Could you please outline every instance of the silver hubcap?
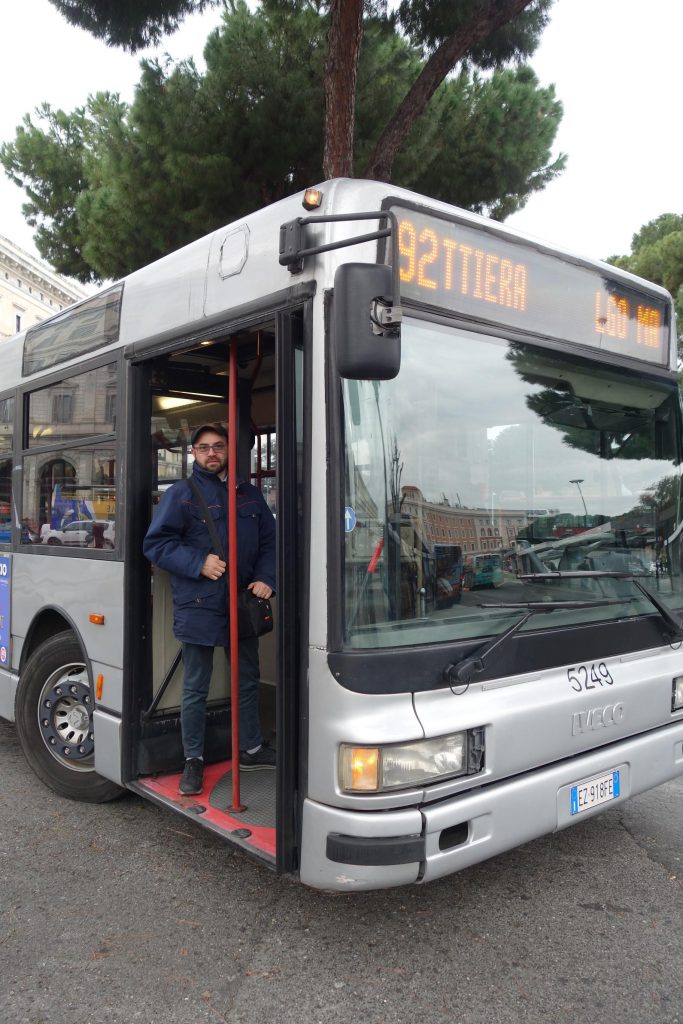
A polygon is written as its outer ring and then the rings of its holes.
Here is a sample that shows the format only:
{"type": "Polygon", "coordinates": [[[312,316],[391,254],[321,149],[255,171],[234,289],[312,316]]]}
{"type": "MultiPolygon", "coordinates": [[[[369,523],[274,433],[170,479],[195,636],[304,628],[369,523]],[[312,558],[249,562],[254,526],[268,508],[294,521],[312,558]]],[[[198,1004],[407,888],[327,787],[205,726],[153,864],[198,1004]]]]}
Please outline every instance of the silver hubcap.
{"type": "Polygon", "coordinates": [[[47,749],[57,761],[75,771],[94,771],[94,737],[92,717],[93,708],[88,679],[84,664],[71,664],[59,668],[48,677],[42,689],[38,709],[38,721],[40,733],[47,749]]]}

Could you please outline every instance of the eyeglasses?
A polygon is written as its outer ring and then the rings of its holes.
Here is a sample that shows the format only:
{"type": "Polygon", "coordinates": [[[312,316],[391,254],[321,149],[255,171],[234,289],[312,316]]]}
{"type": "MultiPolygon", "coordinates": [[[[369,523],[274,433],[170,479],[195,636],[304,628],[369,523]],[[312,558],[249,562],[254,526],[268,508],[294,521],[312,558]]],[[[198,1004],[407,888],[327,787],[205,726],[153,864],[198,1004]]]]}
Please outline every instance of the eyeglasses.
{"type": "Polygon", "coordinates": [[[218,442],[214,444],[201,443],[193,446],[195,451],[201,454],[207,454],[212,450],[217,454],[225,451],[227,447],[226,442],[218,442]]]}

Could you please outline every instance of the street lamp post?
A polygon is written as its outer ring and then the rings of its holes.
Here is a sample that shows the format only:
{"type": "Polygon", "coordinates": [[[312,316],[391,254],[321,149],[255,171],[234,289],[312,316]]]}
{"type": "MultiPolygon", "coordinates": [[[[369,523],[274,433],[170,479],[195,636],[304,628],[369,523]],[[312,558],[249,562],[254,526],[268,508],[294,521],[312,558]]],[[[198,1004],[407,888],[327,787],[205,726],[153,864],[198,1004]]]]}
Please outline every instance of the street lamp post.
{"type": "Polygon", "coordinates": [[[578,489],[583,504],[584,512],[584,528],[587,529],[587,509],[585,500],[580,485],[584,482],[584,478],[579,478],[575,479],[571,479],[569,482],[576,485],[578,489]]]}

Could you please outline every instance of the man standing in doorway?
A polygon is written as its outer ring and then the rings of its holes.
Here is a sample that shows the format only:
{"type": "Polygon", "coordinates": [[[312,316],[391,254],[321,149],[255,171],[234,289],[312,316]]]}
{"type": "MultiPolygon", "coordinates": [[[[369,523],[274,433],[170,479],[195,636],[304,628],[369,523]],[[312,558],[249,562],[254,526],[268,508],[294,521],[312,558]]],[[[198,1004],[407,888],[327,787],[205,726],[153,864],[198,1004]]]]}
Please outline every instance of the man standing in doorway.
{"type": "MultiPolygon", "coordinates": [[[[178,791],[184,795],[198,794],[203,789],[205,714],[212,672],[214,647],[229,647],[226,562],[214,550],[203,512],[188,480],[181,480],[168,489],[162,497],[144,541],[144,553],[151,562],[170,573],[174,608],[173,632],[182,645],[184,676],[181,710],[181,725],[185,764],[178,791]]],[[[270,598],[275,588],[275,521],[259,489],[240,479],[233,484],[237,489],[237,557],[238,589],[250,588],[257,597],[270,598]]],[[[228,505],[227,454],[227,432],[220,424],[204,424],[192,432],[193,479],[201,490],[225,553],[228,549],[227,511],[228,505]]],[[[239,696],[240,766],[242,770],[275,769],[275,751],[262,741],[258,702],[260,674],[257,637],[239,640],[239,696]]]]}

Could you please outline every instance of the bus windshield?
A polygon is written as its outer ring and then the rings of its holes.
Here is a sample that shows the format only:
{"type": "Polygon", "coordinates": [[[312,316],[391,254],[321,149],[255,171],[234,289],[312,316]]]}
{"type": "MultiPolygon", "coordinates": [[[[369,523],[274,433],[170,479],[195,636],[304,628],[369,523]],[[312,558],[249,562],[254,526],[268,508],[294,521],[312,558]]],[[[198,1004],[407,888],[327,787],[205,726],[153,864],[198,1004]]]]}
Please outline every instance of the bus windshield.
{"type": "Polygon", "coordinates": [[[610,577],[608,573],[631,574],[671,607],[683,606],[680,549],[680,405],[675,383],[557,351],[410,320],[403,325],[401,372],[394,381],[344,381],[345,473],[344,641],[349,648],[368,648],[470,639],[506,629],[521,611],[495,606],[536,601],[579,602],[588,606],[562,608],[528,622],[527,629],[601,621],[653,613],[652,605],[630,580],[610,577]]]}

